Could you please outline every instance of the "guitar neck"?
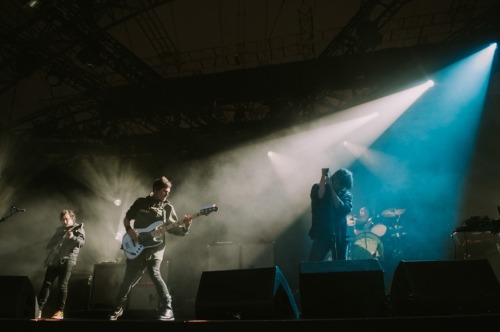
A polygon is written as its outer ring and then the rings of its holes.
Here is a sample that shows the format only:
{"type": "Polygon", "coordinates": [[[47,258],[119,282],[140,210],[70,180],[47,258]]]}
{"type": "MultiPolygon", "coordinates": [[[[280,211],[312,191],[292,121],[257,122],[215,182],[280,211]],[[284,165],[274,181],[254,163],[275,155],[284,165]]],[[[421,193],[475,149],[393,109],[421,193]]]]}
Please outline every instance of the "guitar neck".
{"type": "Polygon", "coordinates": [[[198,213],[191,215],[192,219],[194,219],[202,215],[202,214],[198,212],[198,213]]]}
{"type": "MultiPolygon", "coordinates": [[[[177,221],[168,223],[164,223],[150,233],[155,237],[158,236],[167,231],[175,227],[180,227],[180,225],[185,222],[182,219],[181,221],[177,221]]],[[[202,215],[207,215],[211,213],[211,212],[218,211],[218,207],[214,204],[213,206],[209,208],[205,208],[196,213],[192,215],[191,216],[191,220],[192,220],[202,215]]]]}
{"type": "MultiPolygon", "coordinates": [[[[183,223],[183,219],[179,221],[173,222],[168,224],[166,223],[161,225],[158,231],[157,235],[161,234],[171,229],[176,227],[180,227],[183,223]]],[[[192,219],[194,219],[202,215],[199,213],[195,213],[197,214],[192,215],[192,219]]]]}
{"type": "MultiPolygon", "coordinates": [[[[179,220],[181,221],[177,221],[169,223],[165,223],[160,226],[156,230],[152,231],[152,235],[154,236],[158,236],[173,228],[178,227],[179,227],[184,223],[183,220],[179,220]]],[[[192,220],[206,214],[207,213],[202,213],[201,211],[192,215],[191,216],[191,220],[192,220]]]]}

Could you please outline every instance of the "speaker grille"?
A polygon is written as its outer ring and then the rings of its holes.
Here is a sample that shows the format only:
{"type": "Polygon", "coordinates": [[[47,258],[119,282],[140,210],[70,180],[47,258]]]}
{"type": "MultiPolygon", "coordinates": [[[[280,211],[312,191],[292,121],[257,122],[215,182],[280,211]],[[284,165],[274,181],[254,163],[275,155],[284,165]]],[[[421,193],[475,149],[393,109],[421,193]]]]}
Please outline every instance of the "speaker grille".
{"type": "Polygon", "coordinates": [[[195,306],[196,315],[198,319],[249,319],[298,318],[298,310],[286,280],[278,267],[270,268],[244,269],[237,270],[203,271],[200,281],[195,306]]]}
{"type": "Polygon", "coordinates": [[[114,309],[117,293],[123,278],[125,268],[125,264],[109,263],[94,264],[94,270],[92,280],[89,304],[89,310],[109,310],[114,309]]]}
{"type": "Polygon", "coordinates": [[[32,318],[35,316],[36,302],[36,297],[34,289],[30,279],[26,276],[0,276],[0,284],[5,286],[2,290],[2,299],[0,302],[0,317],[5,318],[32,318]]]}
{"type": "Polygon", "coordinates": [[[461,260],[459,261],[401,261],[396,269],[390,289],[390,298],[394,312],[398,315],[442,315],[500,313],[500,286],[490,265],[487,260],[461,260]]]}
{"type": "Polygon", "coordinates": [[[374,259],[364,260],[330,261],[320,262],[308,262],[300,264],[299,284],[301,303],[301,317],[314,319],[331,318],[360,317],[383,316],[387,315],[387,298],[385,292],[384,278],[383,271],[378,260],[374,259]]]}

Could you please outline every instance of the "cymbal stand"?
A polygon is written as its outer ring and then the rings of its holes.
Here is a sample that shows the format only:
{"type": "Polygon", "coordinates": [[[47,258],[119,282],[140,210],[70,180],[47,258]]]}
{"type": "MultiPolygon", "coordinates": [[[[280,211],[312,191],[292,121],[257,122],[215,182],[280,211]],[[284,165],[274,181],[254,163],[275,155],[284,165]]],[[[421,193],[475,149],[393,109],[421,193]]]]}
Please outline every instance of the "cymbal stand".
{"type": "Polygon", "coordinates": [[[394,243],[393,254],[394,257],[399,257],[403,256],[403,250],[401,244],[401,235],[402,235],[399,231],[399,229],[403,227],[398,225],[400,224],[399,223],[401,215],[398,215],[396,220],[394,223],[394,234],[391,234],[391,236],[395,237],[394,243]]]}

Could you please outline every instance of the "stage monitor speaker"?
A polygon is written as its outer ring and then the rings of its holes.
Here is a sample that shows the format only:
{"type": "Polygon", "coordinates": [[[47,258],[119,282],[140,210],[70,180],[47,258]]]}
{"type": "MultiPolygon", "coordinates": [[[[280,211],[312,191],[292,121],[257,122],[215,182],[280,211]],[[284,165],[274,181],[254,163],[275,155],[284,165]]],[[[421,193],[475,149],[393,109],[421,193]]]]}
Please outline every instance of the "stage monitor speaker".
{"type": "Polygon", "coordinates": [[[275,266],[267,268],[209,271],[204,271],[201,276],[195,304],[195,316],[199,319],[299,319],[298,309],[292,293],[284,276],[279,267],[275,266]]]}
{"type": "MultiPolygon", "coordinates": [[[[80,317],[85,314],[88,309],[90,294],[90,282],[89,282],[91,275],[78,273],[73,273],[69,281],[68,286],[68,296],[66,301],[65,314],[65,318],[71,318],[80,317]]],[[[49,308],[48,307],[50,300],[54,300],[52,304],[52,310],[57,310],[57,300],[56,296],[51,296],[45,306],[45,308],[49,308]]]]}
{"type": "Polygon", "coordinates": [[[386,316],[388,311],[387,306],[387,297],[385,291],[384,272],[378,260],[374,259],[366,260],[348,260],[313,262],[304,262],[300,264],[299,286],[301,303],[301,317],[307,319],[362,317],[369,317],[386,316]]]}
{"type": "Polygon", "coordinates": [[[433,261],[401,261],[396,268],[390,288],[389,297],[395,314],[404,316],[421,315],[443,315],[500,313],[500,285],[491,266],[486,258],[479,260],[433,261]]]}
{"type": "Polygon", "coordinates": [[[146,271],[141,279],[132,289],[130,293],[127,308],[129,310],[157,310],[159,302],[159,297],[153,282],[150,277],[146,271]]]}
{"type": "Polygon", "coordinates": [[[36,302],[36,297],[34,289],[30,279],[26,276],[0,276],[1,293],[0,310],[0,318],[25,318],[29,319],[35,317],[35,312],[37,307],[36,302]]]}
{"type": "Polygon", "coordinates": [[[94,268],[90,292],[89,307],[90,310],[109,310],[114,309],[117,293],[123,278],[125,270],[125,265],[116,263],[100,263],[94,265],[94,268]]]}
{"type": "MultiPolygon", "coordinates": [[[[125,264],[121,264],[110,262],[94,264],[94,270],[91,283],[89,305],[89,310],[107,310],[114,309],[117,294],[125,272],[125,264]]],[[[146,269],[143,275],[137,284],[131,290],[128,297],[127,309],[136,310],[156,310],[158,303],[158,295],[146,269]]],[[[169,260],[163,260],[161,267],[161,273],[164,281],[167,283],[169,274],[169,260]]]]}

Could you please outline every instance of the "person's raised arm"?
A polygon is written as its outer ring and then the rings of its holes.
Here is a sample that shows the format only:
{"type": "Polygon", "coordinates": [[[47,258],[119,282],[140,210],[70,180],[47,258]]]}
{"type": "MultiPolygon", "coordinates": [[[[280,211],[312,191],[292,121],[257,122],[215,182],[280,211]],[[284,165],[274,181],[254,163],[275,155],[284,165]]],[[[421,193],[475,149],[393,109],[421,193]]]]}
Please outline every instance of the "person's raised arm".
{"type": "Polygon", "coordinates": [[[329,169],[327,168],[323,168],[321,172],[321,177],[319,183],[318,196],[321,200],[323,197],[325,192],[325,188],[327,184],[329,184],[331,188],[331,183],[329,175],[329,169]]]}

